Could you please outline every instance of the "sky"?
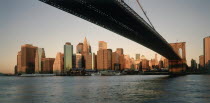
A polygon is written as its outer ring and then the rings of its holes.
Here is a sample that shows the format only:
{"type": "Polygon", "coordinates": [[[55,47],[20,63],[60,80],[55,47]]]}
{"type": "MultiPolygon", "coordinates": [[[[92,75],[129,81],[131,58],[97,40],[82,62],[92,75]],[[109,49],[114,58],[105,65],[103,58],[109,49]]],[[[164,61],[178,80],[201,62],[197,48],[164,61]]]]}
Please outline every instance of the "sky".
{"type": "MultiPolygon", "coordinates": [[[[145,47],[119,35],[82,19],[58,9],[49,5],[43,3],[37,0],[0,0],[0,72],[7,73],[14,73],[14,67],[17,63],[17,52],[21,50],[21,45],[28,44],[32,44],[41,48],[45,49],[46,56],[51,58],[55,58],[57,52],[63,52],[63,45],[67,42],[71,42],[74,46],[74,52],[76,51],[75,48],[78,43],[83,41],[84,37],[86,37],[92,47],[92,51],[96,53],[98,49],[98,41],[105,41],[108,43],[108,47],[114,51],[118,48],[124,48],[124,53],[134,57],[136,53],[140,53],[141,55],[145,55],[147,59],[154,58],[155,52],[145,47]]],[[[140,0],[141,4],[147,13],[155,28],[159,33],[164,38],[170,43],[181,42],[186,42],[186,53],[188,65],[190,65],[190,61],[192,58],[199,62],[199,55],[203,55],[203,38],[209,36],[210,36],[210,0],[140,0]]],[[[125,0],[141,17],[145,18],[141,10],[138,6],[135,0],[125,0]]]]}

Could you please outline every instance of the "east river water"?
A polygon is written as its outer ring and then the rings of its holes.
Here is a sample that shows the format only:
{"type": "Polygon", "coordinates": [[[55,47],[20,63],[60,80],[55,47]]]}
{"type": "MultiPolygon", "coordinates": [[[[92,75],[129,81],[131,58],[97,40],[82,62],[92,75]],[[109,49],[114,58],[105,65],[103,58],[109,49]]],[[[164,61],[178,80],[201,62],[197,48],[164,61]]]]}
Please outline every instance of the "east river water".
{"type": "Polygon", "coordinates": [[[83,76],[61,77],[57,76],[51,77],[14,77],[0,76],[0,103],[210,103],[210,75],[191,75],[176,77],[170,77],[162,75],[136,75],[134,76],[83,76]]]}

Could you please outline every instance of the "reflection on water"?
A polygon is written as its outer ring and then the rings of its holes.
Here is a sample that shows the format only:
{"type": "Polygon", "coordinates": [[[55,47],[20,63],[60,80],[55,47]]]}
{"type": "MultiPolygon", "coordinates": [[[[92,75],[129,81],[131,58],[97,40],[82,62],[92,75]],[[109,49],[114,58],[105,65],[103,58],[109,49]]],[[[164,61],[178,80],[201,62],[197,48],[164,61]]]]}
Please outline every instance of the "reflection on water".
{"type": "Polygon", "coordinates": [[[70,77],[0,77],[0,102],[3,103],[65,103],[128,103],[141,103],[143,102],[148,103],[152,103],[156,102],[161,103],[175,102],[176,103],[185,102],[202,103],[206,103],[210,102],[210,81],[209,83],[210,75],[193,75],[183,76],[171,78],[167,76],[151,76],[147,75],[143,76],[136,75],[138,76],[92,76],[70,77]]]}

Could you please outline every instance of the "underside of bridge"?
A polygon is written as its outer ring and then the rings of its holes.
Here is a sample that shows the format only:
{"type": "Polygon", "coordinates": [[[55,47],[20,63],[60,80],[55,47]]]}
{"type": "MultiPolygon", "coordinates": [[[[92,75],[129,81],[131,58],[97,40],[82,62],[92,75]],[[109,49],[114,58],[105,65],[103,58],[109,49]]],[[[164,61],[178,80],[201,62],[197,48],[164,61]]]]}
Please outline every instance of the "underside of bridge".
{"type": "Polygon", "coordinates": [[[105,28],[120,35],[138,43],[160,54],[170,60],[181,60],[180,56],[176,53],[168,42],[155,30],[145,21],[133,10],[122,0],[39,0],[41,1],[62,10],[79,17],[95,24],[105,28]]]}

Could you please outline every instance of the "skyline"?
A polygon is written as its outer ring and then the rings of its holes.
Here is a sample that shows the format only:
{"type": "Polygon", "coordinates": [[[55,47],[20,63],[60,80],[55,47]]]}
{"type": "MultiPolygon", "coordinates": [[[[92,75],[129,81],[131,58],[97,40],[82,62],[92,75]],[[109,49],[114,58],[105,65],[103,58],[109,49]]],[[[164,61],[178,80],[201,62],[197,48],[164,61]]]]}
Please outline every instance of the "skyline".
{"type": "MultiPolygon", "coordinates": [[[[96,43],[99,41],[106,41],[108,44],[108,48],[115,50],[115,48],[124,48],[125,54],[129,54],[132,58],[137,53],[143,54],[150,59],[154,56],[154,52],[134,42],[98,26],[83,20],[79,18],[45,4],[35,0],[33,1],[22,0],[23,5],[18,5],[22,2],[12,1],[15,4],[9,5],[9,1],[1,1],[0,12],[3,13],[0,17],[4,17],[0,20],[4,22],[0,24],[0,33],[4,36],[0,43],[3,53],[1,53],[1,57],[0,68],[0,72],[8,71],[13,72],[14,67],[16,59],[17,52],[20,50],[19,46],[23,44],[30,44],[37,45],[40,47],[45,48],[47,58],[48,57],[55,57],[57,52],[63,52],[62,45],[66,42],[71,42],[74,46],[83,40],[81,38],[87,37],[91,44],[94,52],[96,52],[98,48],[96,43]],[[11,12],[5,12],[4,9],[8,9],[8,7],[11,12]],[[20,9],[11,8],[13,6],[14,6],[20,9]],[[10,53],[12,55],[7,55],[10,53]]],[[[174,43],[178,38],[179,42],[186,41],[187,56],[188,66],[191,59],[195,59],[198,63],[198,57],[203,54],[203,38],[209,36],[210,22],[208,18],[210,18],[210,14],[207,13],[210,9],[207,5],[209,1],[203,0],[200,4],[201,8],[198,9],[194,8],[194,9],[199,11],[188,12],[192,15],[183,14],[184,19],[183,23],[184,25],[180,26],[179,22],[178,22],[182,15],[178,15],[179,18],[174,17],[170,19],[170,15],[169,17],[160,18],[161,15],[154,12],[159,10],[159,14],[163,10],[164,6],[158,8],[158,10],[153,8],[158,7],[153,4],[159,3],[158,4],[164,3],[159,1],[152,1],[157,3],[149,3],[151,1],[142,0],[142,4],[148,13],[151,20],[159,33],[170,43],[174,43]],[[200,16],[203,18],[201,22],[196,21],[200,16]],[[185,32],[185,26],[192,26],[193,30],[189,27],[185,32]],[[192,16],[190,20],[186,20],[187,16],[192,16]],[[191,21],[200,22],[192,25],[191,21]],[[201,12],[198,10],[203,10],[206,6],[206,11],[201,12]],[[207,15],[197,15],[197,13],[205,14],[207,15]],[[202,26],[197,28],[195,26],[202,26]],[[148,5],[152,4],[152,6],[148,5]],[[203,28],[200,27],[204,26],[203,28]]],[[[179,1],[169,7],[173,8],[176,4],[182,6],[176,10],[181,14],[190,9],[189,7],[200,6],[198,5],[192,4],[200,1],[195,1],[187,5],[183,11],[178,11],[185,5],[180,2],[187,2],[185,1],[179,1]]],[[[169,1],[166,1],[165,4],[169,3],[169,1]]],[[[165,13],[166,15],[171,13],[165,13]]],[[[175,1],[171,2],[171,4],[175,1]]],[[[143,15],[139,15],[143,17],[143,15]]]]}

